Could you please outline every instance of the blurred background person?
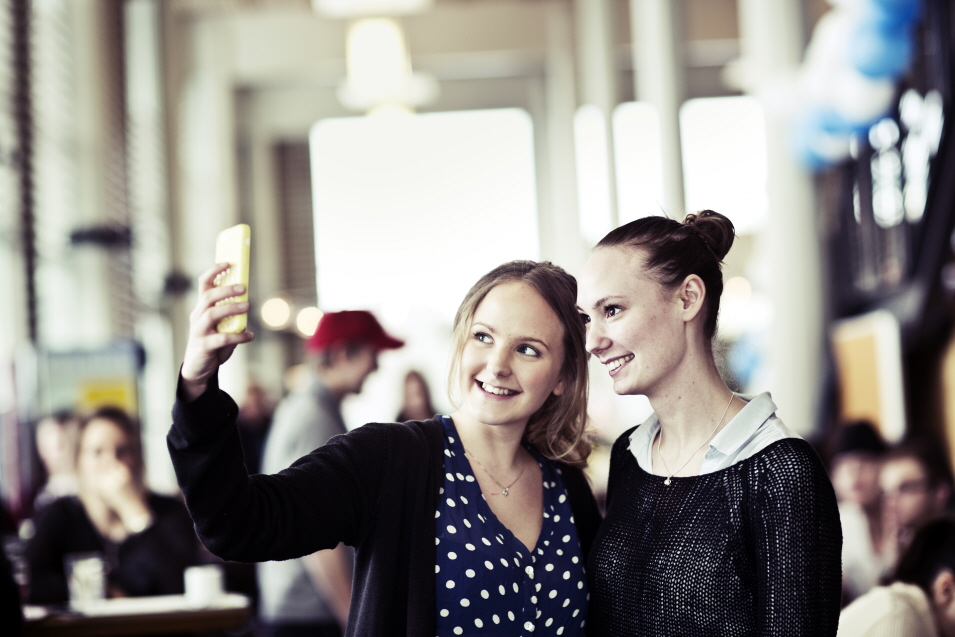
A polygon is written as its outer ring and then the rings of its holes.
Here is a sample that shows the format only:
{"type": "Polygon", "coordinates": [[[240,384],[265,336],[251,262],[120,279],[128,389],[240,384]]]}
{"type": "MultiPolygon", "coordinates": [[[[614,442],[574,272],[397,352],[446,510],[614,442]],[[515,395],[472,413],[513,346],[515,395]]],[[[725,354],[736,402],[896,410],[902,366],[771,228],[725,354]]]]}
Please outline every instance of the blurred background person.
{"type": "Polygon", "coordinates": [[[884,533],[886,544],[886,557],[893,564],[909,545],[916,531],[927,522],[948,512],[951,502],[953,484],[951,470],[941,451],[924,441],[911,441],[902,444],[888,452],[883,461],[879,476],[879,483],[882,493],[884,513],[884,533]]]}
{"type": "Polygon", "coordinates": [[[410,420],[427,420],[432,418],[437,412],[432,405],[429,388],[422,374],[416,370],[409,370],[405,377],[403,387],[403,401],[402,406],[396,418],[396,422],[404,422],[410,420]]]}
{"type": "Polygon", "coordinates": [[[903,554],[891,584],[873,589],[848,606],[841,615],[838,637],[955,637],[955,521],[946,518],[930,522],[917,532],[911,544],[903,554]]]}
{"type": "Polygon", "coordinates": [[[36,444],[37,452],[46,475],[45,481],[38,491],[34,501],[34,508],[38,510],[61,496],[76,495],[78,487],[75,467],[78,424],[76,417],[68,411],[62,411],[43,418],[36,425],[36,444]]]}
{"type": "Polygon", "coordinates": [[[48,505],[36,518],[36,533],[27,547],[26,555],[29,566],[29,598],[32,603],[48,604],[65,602],[70,598],[63,560],[74,553],[100,553],[108,566],[107,595],[112,597],[178,594],[183,592],[183,570],[197,562],[198,543],[185,507],[179,500],[149,492],[144,483],[144,467],[137,424],[119,408],[104,407],[80,422],[76,464],[79,488],[78,495],[60,498],[48,505]]]}
{"type": "Polygon", "coordinates": [[[830,475],[838,501],[843,533],[843,599],[849,601],[866,592],[878,584],[881,577],[889,566],[886,562],[883,535],[883,517],[879,476],[881,460],[887,450],[887,445],[869,421],[858,421],[837,427],[829,443],[830,475]]]}
{"type": "MultiPolygon", "coordinates": [[[[405,343],[388,335],[369,311],[343,311],[324,314],[315,332],[306,342],[306,375],[296,383],[297,388],[279,403],[266,444],[262,472],[272,474],[287,468],[291,463],[326,443],[332,436],[347,433],[341,411],[341,402],[346,395],[359,393],[367,377],[378,368],[378,355],[381,350],[400,348],[405,343]]],[[[351,549],[340,544],[337,548],[321,551],[295,560],[264,562],[257,565],[261,596],[260,616],[274,637],[293,637],[299,635],[341,635],[349,614],[351,584],[351,549]]]]}
{"type": "Polygon", "coordinates": [[[244,397],[240,405],[237,420],[237,424],[240,440],[245,456],[246,465],[250,474],[260,473],[265,444],[272,420],[272,409],[263,387],[254,381],[248,384],[244,397]]]}

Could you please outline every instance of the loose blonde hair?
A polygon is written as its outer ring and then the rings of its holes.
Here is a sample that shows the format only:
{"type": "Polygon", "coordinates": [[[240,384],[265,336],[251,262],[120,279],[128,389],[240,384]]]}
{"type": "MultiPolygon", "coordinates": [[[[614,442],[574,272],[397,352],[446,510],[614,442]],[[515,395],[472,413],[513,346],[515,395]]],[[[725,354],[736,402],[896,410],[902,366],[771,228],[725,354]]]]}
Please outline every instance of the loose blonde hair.
{"type": "Polygon", "coordinates": [[[584,468],[593,445],[587,433],[588,367],[588,355],[585,348],[585,327],[576,309],[577,284],[575,279],[561,268],[550,263],[521,260],[506,263],[487,273],[470,289],[457,311],[453,327],[453,345],[448,380],[448,393],[452,403],[457,405],[454,394],[462,356],[475,311],[491,289],[503,283],[518,282],[527,284],[540,294],[557,316],[563,327],[564,356],[561,365],[561,378],[565,389],[559,396],[551,394],[540,408],[529,419],[524,435],[524,441],[533,445],[545,458],[584,468]]]}

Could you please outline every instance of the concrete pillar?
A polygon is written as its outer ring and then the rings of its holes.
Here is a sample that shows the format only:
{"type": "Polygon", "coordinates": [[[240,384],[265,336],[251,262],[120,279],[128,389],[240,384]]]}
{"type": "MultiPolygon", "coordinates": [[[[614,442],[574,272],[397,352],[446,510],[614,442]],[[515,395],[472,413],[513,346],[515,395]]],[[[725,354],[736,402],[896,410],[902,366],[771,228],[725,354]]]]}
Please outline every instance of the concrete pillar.
{"type": "MultiPolygon", "coordinates": [[[[773,301],[774,315],[770,342],[769,384],[781,418],[800,434],[811,434],[817,425],[824,356],[825,336],[821,250],[815,210],[814,192],[811,178],[797,163],[786,142],[789,138],[787,124],[778,112],[766,108],[769,216],[766,228],[759,238],[768,269],[768,293],[773,301]]],[[[741,42],[743,57],[754,78],[750,92],[760,96],[770,79],[784,75],[800,64],[804,46],[802,3],[798,0],[739,0],[741,42]]]]}
{"type": "Polygon", "coordinates": [[[683,172],[679,118],[679,110],[684,99],[685,89],[683,65],[683,42],[680,25],[683,2],[679,0],[630,0],[633,64],[636,77],[636,100],[652,103],[656,108],[659,116],[662,155],[664,207],[667,214],[673,218],[681,219],[685,210],[683,172]]]}

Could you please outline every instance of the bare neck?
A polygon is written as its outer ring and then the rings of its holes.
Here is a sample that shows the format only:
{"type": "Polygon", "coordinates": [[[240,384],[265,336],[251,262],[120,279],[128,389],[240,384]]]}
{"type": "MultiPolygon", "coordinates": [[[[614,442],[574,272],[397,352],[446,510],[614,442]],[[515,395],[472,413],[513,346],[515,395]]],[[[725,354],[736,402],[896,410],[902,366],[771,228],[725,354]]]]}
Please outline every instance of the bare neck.
{"type": "Polygon", "coordinates": [[[663,383],[648,393],[648,398],[659,420],[666,439],[666,445],[680,448],[699,441],[724,427],[742,408],[741,400],[730,401],[732,393],[720,376],[711,357],[699,364],[683,364],[663,383]]]}
{"type": "Polygon", "coordinates": [[[491,471],[498,470],[507,471],[521,464],[526,454],[521,447],[521,443],[527,422],[508,425],[489,425],[482,423],[463,410],[458,410],[451,415],[464,449],[491,471]]]}

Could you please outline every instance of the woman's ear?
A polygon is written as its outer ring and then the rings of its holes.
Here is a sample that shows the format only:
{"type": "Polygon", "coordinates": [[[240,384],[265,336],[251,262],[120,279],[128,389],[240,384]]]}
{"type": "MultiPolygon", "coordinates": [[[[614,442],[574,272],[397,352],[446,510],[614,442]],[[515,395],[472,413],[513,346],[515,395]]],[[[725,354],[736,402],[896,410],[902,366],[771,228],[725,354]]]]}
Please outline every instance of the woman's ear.
{"type": "Polygon", "coordinates": [[[552,391],[552,394],[556,396],[561,396],[564,391],[565,384],[563,379],[561,379],[552,391]]]}
{"type": "Polygon", "coordinates": [[[706,294],[706,290],[705,285],[700,277],[694,273],[685,278],[678,291],[678,296],[683,308],[682,317],[685,322],[689,322],[699,315],[703,307],[706,294]]]}
{"type": "Polygon", "coordinates": [[[932,582],[931,586],[931,590],[933,605],[939,609],[949,609],[955,602],[955,577],[950,569],[942,569],[932,582]]]}

